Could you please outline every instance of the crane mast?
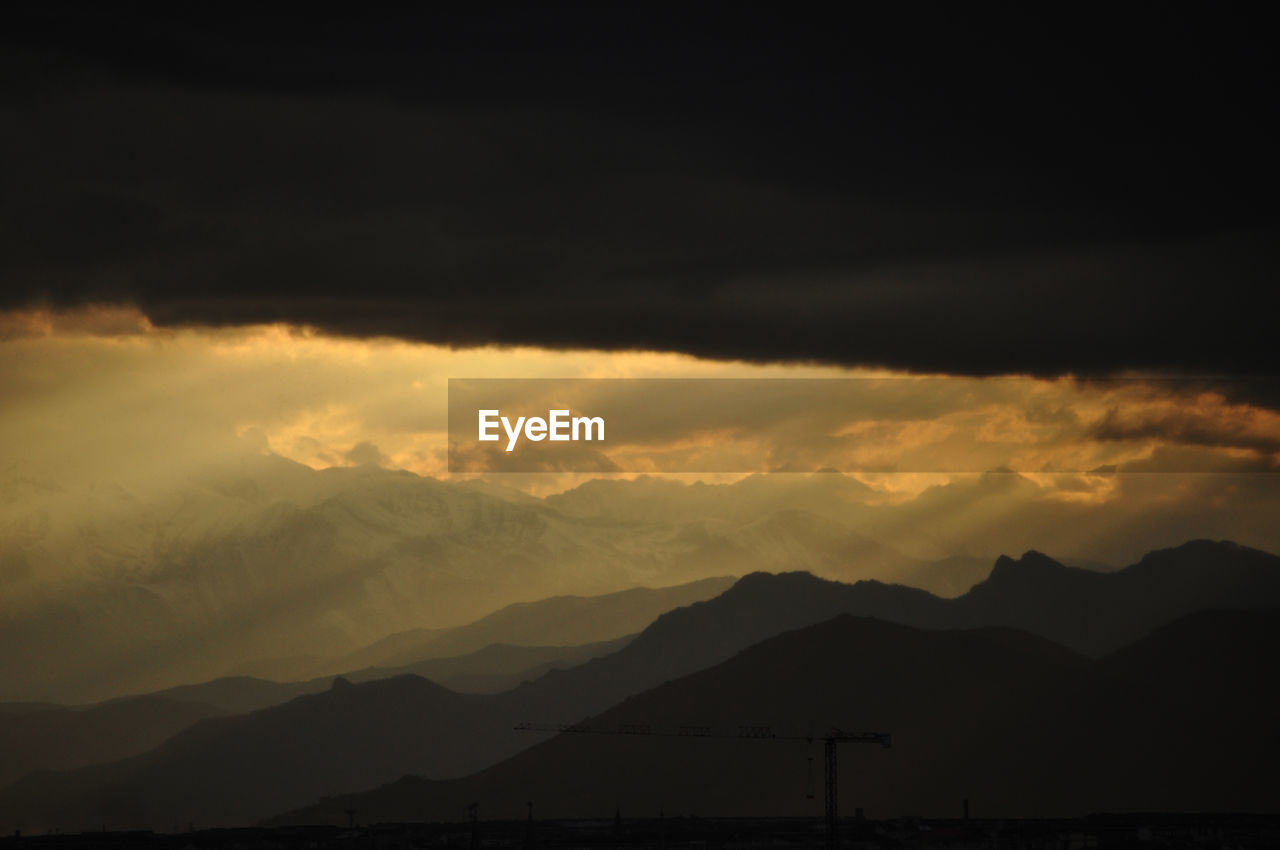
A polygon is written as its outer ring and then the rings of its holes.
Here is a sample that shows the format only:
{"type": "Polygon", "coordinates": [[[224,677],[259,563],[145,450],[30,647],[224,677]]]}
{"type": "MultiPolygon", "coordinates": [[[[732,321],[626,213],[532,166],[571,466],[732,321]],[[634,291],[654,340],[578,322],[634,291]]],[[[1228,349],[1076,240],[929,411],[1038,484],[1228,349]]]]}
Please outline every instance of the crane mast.
{"type": "Polygon", "coordinates": [[[834,726],[824,735],[776,734],[771,726],[739,725],[735,733],[719,732],[706,725],[681,725],[670,730],[657,728],[647,723],[623,723],[607,728],[597,727],[585,722],[572,724],[552,724],[524,722],[514,726],[515,731],[693,738],[729,738],[741,740],[791,740],[812,743],[816,740],[824,741],[825,789],[825,814],[827,846],[833,850],[839,846],[838,793],[838,746],[845,743],[877,744],[889,749],[892,745],[891,733],[878,732],[848,733],[834,726]]]}

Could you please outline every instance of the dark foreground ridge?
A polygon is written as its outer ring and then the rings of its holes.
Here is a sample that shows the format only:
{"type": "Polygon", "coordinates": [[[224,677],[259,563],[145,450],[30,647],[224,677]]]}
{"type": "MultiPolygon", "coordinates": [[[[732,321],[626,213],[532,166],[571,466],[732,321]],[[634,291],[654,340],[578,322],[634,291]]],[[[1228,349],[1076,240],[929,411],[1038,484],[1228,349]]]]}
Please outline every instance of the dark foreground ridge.
{"type": "MultiPolygon", "coordinates": [[[[143,850],[287,850],[291,848],[470,848],[474,847],[551,848],[752,848],[756,847],[825,848],[822,818],[702,818],[690,817],[624,818],[619,813],[598,819],[386,824],[341,827],[335,826],[223,829],[167,833],[145,832],[93,832],[0,838],[2,850],[69,848],[84,850],[139,848],[143,850]]],[[[845,844],[862,848],[970,848],[1077,847],[1104,848],[1280,847],[1280,817],[1244,814],[1141,814],[1102,814],[1070,819],[942,819],[900,818],[888,820],[845,818],[841,828],[845,844]]]]}

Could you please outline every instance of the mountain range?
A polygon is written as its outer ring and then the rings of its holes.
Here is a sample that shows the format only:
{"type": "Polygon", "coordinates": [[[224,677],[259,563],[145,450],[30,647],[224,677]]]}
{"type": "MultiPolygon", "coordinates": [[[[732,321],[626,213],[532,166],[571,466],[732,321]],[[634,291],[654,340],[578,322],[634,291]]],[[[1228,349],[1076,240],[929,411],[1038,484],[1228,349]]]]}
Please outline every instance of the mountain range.
{"type": "MultiPolygon", "coordinates": [[[[315,660],[316,667],[333,666],[352,683],[410,674],[424,677],[459,692],[494,693],[508,690],[557,668],[567,668],[623,647],[634,635],[617,633],[640,630],[665,610],[718,593],[732,583],[732,579],[709,579],[685,585],[658,589],[640,588],[596,597],[566,596],[509,606],[475,622],[452,629],[408,632],[381,642],[347,658],[315,660]],[[523,645],[541,636],[570,640],[611,637],[574,645],[552,646],[523,645]],[[389,666],[355,666],[380,660],[389,666]]],[[[249,676],[222,677],[202,683],[177,686],[148,695],[114,699],[97,704],[66,706],[43,703],[0,703],[0,786],[36,769],[71,769],[141,754],[204,717],[251,712],[330,688],[332,674],[298,681],[275,681],[249,676]]]]}
{"type": "Polygon", "coordinates": [[[79,708],[36,706],[0,713],[0,785],[8,784],[35,769],[61,770],[115,760],[149,750],[201,719],[222,714],[226,709],[208,703],[171,698],[159,695],[148,695],[79,708]]]}
{"type": "Polygon", "coordinates": [[[572,647],[612,640],[637,633],[666,611],[719,595],[736,581],[731,577],[714,577],[676,586],[657,588],[640,587],[598,596],[569,595],[553,597],[536,602],[512,604],[469,624],[449,629],[434,630],[420,629],[396,633],[348,655],[325,662],[329,674],[371,667],[402,667],[430,658],[456,657],[499,644],[527,647],[572,647]]]}
{"type": "MultiPolygon", "coordinates": [[[[802,573],[748,575],[719,596],[665,613],[621,649],[567,670],[555,671],[502,694],[457,694],[418,677],[406,676],[359,685],[339,679],[331,689],[243,716],[206,719],[142,756],[88,769],[31,775],[0,793],[0,813],[66,827],[107,821],[122,825],[163,824],[166,820],[238,823],[411,772],[437,781],[476,773],[517,753],[533,742],[511,726],[522,719],[572,721],[602,712],[663,683],[728,662],[739,652],[784,633],[842,616],[879,617],[885,635],[967,633],[979,625],[1026,649],[1048,673],[1007,672],[1008,659],[964,663],[976,671],[991,663],[999,675],[981,682],[987,700],[1007,690],[1011,699],[1031,683],[1044,681],[1043,711],[1106,712],[1106,701],[1127,693],[1103,688],[1112,679],[1099,671],[1123,668],[1123,646],[1207,606],[1239,609],[1280,607],[1280,558],[1230,543],[1197,542],[1151,554],[1137,564],[1108,575],[1063,566],[1038,553],[998,561],[987,580],[957,599],[941,599],[921,590],[872,582],[845,585],[802,573]]],[[[880,721],[899,730],[924,721],[896,702],[881,715],[847,717],[852,707],[867,704],[849,692],[848,708],[806,712],[780,704],[767,722],[813,724],[880,721]]],[[[875,647],[854,641],[845,651],[818,653],[832,671],[822,688],[866,665],[875,647]]],[[[937,712],[955,683],[930,666],[916,686],[921,703],[913,711],[937,712]]],[[[914,661],[872,667],[880,678],[863,679],[868,694],[891,683],[900,690],[915,676],[914,661]]],[[[999,710],[1031,722],[1039,716],[1020,704],[999,710]]],[[[1226,669],[1205,652],[1202,667],[1226,669]]],[[[689,709],[684,722],[702,722],[699,710],[689,709]]],[[[1139,665],[1144,675],[1159,666],[1149,660],[1139,665]]]]}
{"type": "Polygon", "coordinates": [[[589,727],[605,733],[642,724],[673,730],[690,723],[730,731],[728,738],[564,733],[470,777],[441,782],[411,775],[366,793],[342,795],[272,819],[275,824],[338,823],[349,808],[369,822],[456,819],[468,801],[479,801],[486,818],[518,818],[529,799],[544,817],[599,817],[618,810],[634,815],[820,815],[822,774],[813,800],[809,758],[822,763],[821,737],[833,724],[849,732],[890,731],[893,746],[839,745],[839,788],[842,811],[864,808],[870,817],[958,815],[966,799],[982,817],[1081,815],[1098,811],[1279,811],[1272,775],[1280,747],[1272,722],[1280,706],[1280,687],[1269,672],[1280,643],[1280,610],[1205,611],[1187,616],[1118,652],[1094,661],[1029,633],[1010,629],[924,630],[846,615],[769,639],[714,667],[646,691],[591,719],[589,727]],[[742,724],[816,733],[817,746],[802,741],[731,737],[742,724]]]}
{"type": "MultiPolygon", "coordinates": [[[[909,556],[856,530],[847,511],[868,494],[866,486],[839,474],[802,476],[777,485],[754,479],[710,490],[693,486],[667,510],[645,511],[657,481],[624,482],[593,508],[599,487],[544,500],[488,483],[441,481],[367,466],[316,471],[275,456],[249,456],[160,492],[109,482],[73,485],[8,469],[0,482],[0,573],[6,588],[0,603],[0,700],[86,703],[234,674],[293,681],[365,666],[399,666],[421,657],[378,657],[408,634],[430,643],[432,633],[468,624],[509,605],[572,594],[597,595],[763,571],[803,569],[836,579],[912,580],[945,594],[960,593],[984,575],[990,559],[956,555],[935,568],[935,559],[909,556]],[[388,643],[365,658],[342,660],[386,639],[388,643]],[[619,506],[630,494],[638,505],[635,513],[619,506]]],[[[535,638],[536,645],[567,645],[618,637],[644,627],[638,620],[607,635],[535,638]]],[[[436,654],[457,655],[500,640],[439,649],[436,654]]]]}

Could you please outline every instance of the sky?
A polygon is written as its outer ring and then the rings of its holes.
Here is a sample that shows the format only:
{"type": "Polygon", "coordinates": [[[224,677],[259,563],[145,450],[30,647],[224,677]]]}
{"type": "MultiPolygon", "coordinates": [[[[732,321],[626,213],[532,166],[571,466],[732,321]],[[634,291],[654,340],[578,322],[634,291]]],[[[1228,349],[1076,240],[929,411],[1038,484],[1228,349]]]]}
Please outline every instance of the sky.
{"type": "MultiPolygon", "coordinates": [[[[219,5],[147,10],[113,4],[35,2],[7,6],[0,32],[0,647],[7,698],[85,699],[221,675],[269,658],[347,653],[398,630],[458,625],[510,603],[751,571],[808,568],[840,580],[962,573],[958,594],[1000,555],[1036,549],[1068,562],[1107,570],[1197,537],[1280,551],[1280,374],[1274,38],[1260,13],[1242,4],[1027,7],[924,3],[886,10],[789,4],[507,3],[289,11],[219,5]],[[609,411],[609,442],[556,457],[470,453],[486,472],[451,466],[450,379],[575,379],[575,406],[609,411]]],[[[533,383],[511,386],[523,405],[543,404],[533,383]]]]}
{"type": "MultiPolygon", "coordinates": [[[[548,411],[545,393],[578,380],[575,403],[586,413],[609,413],[609,442],[601,446],[614,472],[812,472],[829,468],[874,479],[877,473],[980,473],[994,470],[1099,477],[1132,472],[1221,472],[1271,474],[1280,462],[1280,412],[1231,399],[1235,394],[1192,381],[1136,376],[1102,378],[970,378],[836,367],[716,361],[656,352],[560,351],[490,346],[459,349],[387,338],[350,339],[287,325],[170,329],[156,327],[138,310],[87,308],[68,312],[10,311],[0,326],[0,390],[9,402],[0,415],[0,443],[20,453],[22,466],[66,476],[135,480],[215,466],[224,455],[271,452],[317,469],[366,464],[449,478],[449,439],[475,442],[475,405],[459,405],[458,422],[450,419],[449,379],[499,379],[498,394],[521,410],[548,411]]],[[[545,471],[592,471],[570,457],[545,471]]],[[[479,464],[452,469],[461,479],[488,468],[479,464]]]]}
{"type": "Polygon", "coordinates": [[[1205,11],[1138,4],[1124,9],[984,11],[928,3],[899,13],[711,4],[694,9],[619,4],[497,4],[474,10],[349,12],[339,15],[184,9],[141,16],[84,4],[19,4],[5,30],[3,247],[0,265],[6,306],[137,305],[157,326],[299,323],[349,337],[389,336],[446,345],[661,351],[757,362],[802,361],[942,374],[1108,374],[1125,369],[1214,375],[1275,373],[1275,73],[1265,27],[1240,5],[1205,11]]]}
{"type": "MultiPolygon", "coordinates": [[[[470,10],[350,11],[341,15],[180,8],[143,15],[89,4],[18,4],[0,33],[3,56],[0,219],[0,469],[155,488],[244,452],[277,454],[313,468],[371,465],[448,478],[444,387],[450,377],[892,378],[906,388],[854,416],[819,403],[794,422],[769,405],[742,409],[716,434],[676,421],[648,422],[611,458],[632,474],[710,458],[738,473],[841,468],[891,498],[915,498],[956,477],[1006,469],[1034,478],[1057,500],[1111,504],[1128,493],[1119,481],[1157,473],[1201,484],[1170,489],[1211,514],[1199,475],[1245,475],[1267,505],[1280,446],[1276,356],[1275,74],[1268,31],[1245,7],[977,11],[927,3],[901,13],[756,5],[498,4],[470,10]]],[[[510,479],[537,496],[563,491],[585,478],[556,472],[510,479]]],[[[1221,529],[1239,532],[1238,504],[1225,500],[1221,529]]]]}
{"type": "MultiPolygon", "coordinates": [[[[1193,381],[1149,378],[968,378],[837,367],[715,361],[677,354],[486,347],[454,348],[388,338],[352,339],[286,325],[162,328],[136,310],[82,309],[68,312],[9,312],[0,330],[0,436],[7,482],[49,482],[45,490],[122,488],[145,505],[183,504],[249,458],[275,455],[314,469],[380,468],[456,482],[479,478],[541,498],[576,488],[595,477],[630,479],[664,471],[681,483],[730,484],[754,473],[807,473],[836,468],[864,486],[859,501],[882,508],[873,528],[883,541],[909,550],[921,539],[920,522],[949,530],[923,550],[935,558],[959,552],[989,555],[1035,548],[1118,564],[1191,535],[1233,539],[1265,548],[1280,545],[1270,519],[1280,507],[1280,413],[1193,381]],[[449,379],[590,379],[579,400],[584,411],[611,410],[604,466],[569,456],[547,465],[507,464],[488,474],[449,467],[449,379]],[[724,393],[722,384],[687,382],[688,390],[654,392],[652,379],[735,379],[762,396],[724,393]]],[[[31,528],[41,502],[17,497],[0,506],[0,519],[19,537],[31,528]]],[[[71,499],[41,508],[72,530],[101,519],[71,499]]],[[[646,511],[647,490],[637,489],[634,511],[646,511]]],[[[855,526],[866,518],[855,510],[847,517],[855,526]]]]}

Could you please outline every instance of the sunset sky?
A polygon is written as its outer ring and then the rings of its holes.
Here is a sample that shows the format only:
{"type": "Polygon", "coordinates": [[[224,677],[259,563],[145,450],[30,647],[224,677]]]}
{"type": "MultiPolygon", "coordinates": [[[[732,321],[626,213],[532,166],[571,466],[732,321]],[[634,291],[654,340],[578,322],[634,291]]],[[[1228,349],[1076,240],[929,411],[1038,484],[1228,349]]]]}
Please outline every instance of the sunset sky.
{"type": "MultiPolygon", "coordinates": [[[[88,308],[67,312],[11,311],[2,317],[0,384],[6,397],[0,427],[5,446],[22,448],[22,465],[105,479],[176,475],[218,464],[228,452],[271,452],[315,468],[368,464],[446,478],[448,378],[691,379],[797,379],[794,387],[817,387],[803,409],[777,405],[778,399],[741,399],[712,414],[675,407],[646,412],[646,382],[613,384],[610,394],[624,393],[622,430],[632,439],[607,445],[621,472],[718,468],[697,453],[714,454],[730,472],[812,471],[827,468],[874,477],[878,471],[1067,473],[1073,493],[1109,491],[1108,472],[1275,472],[1280,458],[1280,413],[1231,397],[1266,392],[1267,381],[1232,379],[1219,388],[1205,381],[1132,376],[1085,380],[1010,376],[975,379],[829,366],[761,365],[651,352],[559,351],[488,346],[458,349],[383,338],[354,340],[288,325],[160,329],[134,308],[88,308]],[[662,465],[664,457],[677,450],[693,459],[662,465]],[[799,379],[858,379],[814,384],[799,379]]],[[[546,491],[535,475],[525,485],[546,491]]],[[[464,418],[469,432],[475,429],[469,408],[464,418]]]]}
{"type": "MultiPolygon", "coordinates": [[[[652,410],[653,395],[644,382],[612,384],[610,404],[632,416],[629,441],[609,443],[605,452],[626,479],[648,471],[726,469],[729,473],[670,476],[681,482],[731,483],[749,473],[842,470],[868,486],[866,500],[915,517],[939,488],[972,486],[982,473],[1015,474],[1029,487],[1004,494],[1002,507],[978,511],[965,547],[992,525],[986,547],[997,552],[1035,545],[1022,528],[1011,540],[993,532],[1028,509],[1108,518],[1106,552],[1073,545],[1071,552],[1121,560],[1183,533],[1187,514],[1196,514],[1199,533],[1276,545],[1274,524],[1260,519],[1280,507],[1280,413],[1240,399],[1266,394],[1267,382],[1180,380],[1134,377],[1106,379],[924,376],[882,370],[707,360],[673,353],[573,351],[485,346],[460,349],[386,338],[352,339],[281,324],[212,329],[157,327],[134,308],[86,308],[69,311],[12,311],[5,314],[0,349],[0,443],[8,449],[7,478],[47,478],[76,486],[116,484],[160,499],[250,455],[275,454],[313,468],[373,466],[455,481],[476,476],[448,471],[448,378],[853,378],[880,388],[850,401],[845,392],[823,391],[803,408],[747,400],[710,413],[723,427],[707,431],[707,411],[652,410]],[[1142,516],[1127,539],[1110,525],[1120,516],[1142,516]]],[[[570,471],[485,476],[538,497],[564,491],[594,476],[570,471]]],[[[1087,528],[1056,529],[1053,540],[1090,539],[1087,528]]],[[[945,501],[927,514],[947,511],[946,524],[958,523],[963,513],[945,501]]],[[[28,506],[16,501],[5,508],[10,517],[22,515],[28,506]]]]}
{"type": "MultiPolygon", "coordinates": [[[[1155,548],[1207,536],[1280,551],[1280,373],[1274,48],[1270,31],[1236,10],[1213,16],[1150,4],[1068,15],[927,5],[901,13],[749,6],[544,5],[312,15],[177,8],[141,18],[92,4],[21,4],[0,29],[4,66],[0,105],[0,616],[36,610],[112,611],[121,635],[141,621],[99,600],[152,593],[188,618],[219,611],[224,563],[275,564],[329,525],[289,525],[328,498],[354,517],[371,504],[415,513],[455,498],[505,535],[525,521],[584,559],[536,587],[544,593],[701,576],[721,565],[699,560],[686,574],[634,567],[696,520],[729,538],[757,517],[725,513],[765,474],[773,513],[804,509],[920,560],[1037,550],[1118,567],[1155,548]],[[610,384],[611,403],[628,414],[620,438],[582,461],[533,473],[449,473],[448,381],[460,378],[830,378],[832,391],[789,406],[764,400],[711,411],[658,406],[643,382],[610,384]],[[614,543],[540,525],[562,495],[596,477],[625,479],[632,489],[579,493],[637,536],[625,571],[592,573],[584,553],[614,543]],[[700,499],[697,517],[653,508],[700,499]],[[678,486],[634,478],[679,469],[678,486]]],[[[397,618],[474,616],[519,596],[490,550],[468,552],[489,566],[447,576],[468,585],[465,609],[421,593],[429,606],[397,618]]],[[[335,646],[381,637],[392,581],[357,615],[317,602],[306,623],[335,646]]],[[[394,526],[380,569],[404,578],[420,529],[394,526]]],[[[274,606],[308,596],[301,566],[262,591],[274,606]]],[[[345,576],[368,542],[352,533],[333,574],[345,576]]],[[[525,545],[503,537],[502,558],[525,545]]]]}

